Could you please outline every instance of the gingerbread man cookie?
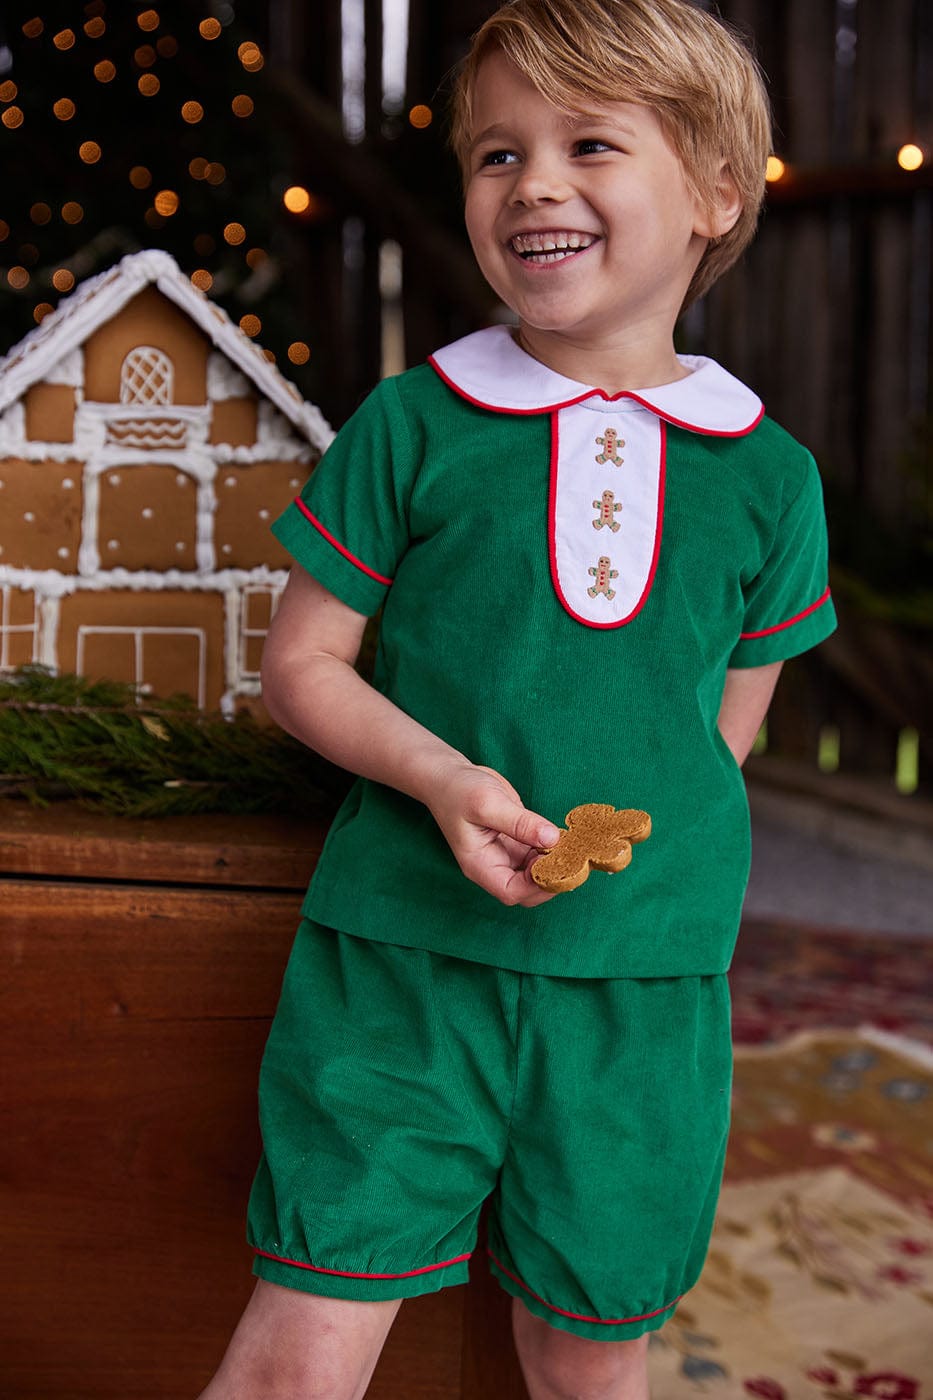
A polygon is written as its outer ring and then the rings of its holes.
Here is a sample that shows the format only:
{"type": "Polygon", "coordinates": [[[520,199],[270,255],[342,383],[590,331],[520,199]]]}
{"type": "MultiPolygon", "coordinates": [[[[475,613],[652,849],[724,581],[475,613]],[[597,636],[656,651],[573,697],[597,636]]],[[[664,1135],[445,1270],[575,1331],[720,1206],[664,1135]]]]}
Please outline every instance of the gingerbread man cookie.
{"type": "Polygon", "coordinates": [[[592,502],[594,508],[599,510],[599,516],[592,523],[594,528],[598,530],[607,527],[614,533],[618,532],[621,527],[620,523],[614,519],[614,513],[622,511],[622,503],[615,502],[614,494],[611,490],[607,490],[602,493],[601,499],[592,502]]]}
{"type": "Polygon", "coordinates": [[[625,442],[620,438],[616,429],[607,428],[604,436],[597,436],[596,443],[604,449],[595,457],[595,461],[600,465],[610,462],[618,466],[622,465],[624,460],[619,453],[618,449],[625,446],[625,442]]]}
{"type": "Polygon", "coordinates": [[[646,840],[651,832],[651,819],[648,813],[637,809],[617,809],[607,804],[591,803],[577,806],[568,813],[566,819],[567,830],[562,833],[556,845],[536,860],[530,867],[530,874],[537,885],[552,893],[566,892],[584,883],[593,869],[608,872],[619,872],[631,862],[632,844],[646,840]]]}
{"type": "Polygon", "coordinates": [[[604,594],[610,601],[615,595],[615,590],[610,585],[610,580],[619,577],[618,570],[611,568],[611,562],[608,556],[601,556],[596,567],[590,567],[587,572],[595,578],[595,583],[587,589],[590,596],[594,598],[599,594],[604,594]]]}

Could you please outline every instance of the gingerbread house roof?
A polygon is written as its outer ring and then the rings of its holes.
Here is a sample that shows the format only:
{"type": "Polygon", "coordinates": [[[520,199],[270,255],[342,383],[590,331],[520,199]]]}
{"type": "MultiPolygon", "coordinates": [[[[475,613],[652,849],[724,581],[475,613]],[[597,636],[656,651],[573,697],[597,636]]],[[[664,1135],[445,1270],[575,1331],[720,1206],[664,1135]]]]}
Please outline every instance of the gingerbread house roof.
{"type": "Polygon", "coordinates": [[[219,306],[193,285],[169,254],[163,250],[151,249],[128,255],[102,273],[86,280],[0,361],[0,413],[21,397],[32,385],[46,377],[56,364],[86,341],[91,334],[117,314],[138,293],[151,283],[196,323],[212,342],[283,414],[302,435],[323,453],[333,437],[333,431],[317,407],[305,401],[295,385],[288,381],[219,306]]]}

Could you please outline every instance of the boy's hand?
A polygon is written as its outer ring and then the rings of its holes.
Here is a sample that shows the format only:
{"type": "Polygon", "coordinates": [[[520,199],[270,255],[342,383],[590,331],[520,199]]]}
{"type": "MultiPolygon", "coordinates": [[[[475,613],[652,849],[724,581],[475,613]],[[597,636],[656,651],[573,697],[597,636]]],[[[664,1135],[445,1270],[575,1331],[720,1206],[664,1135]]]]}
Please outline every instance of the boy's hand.
{"type": "Polygon", "coordinates": [[[506,905],[537,906],[554,897],[536,886],[527,869],[543,848],[555,845],[560,833],[552,823],[526,809],[512,786],[492,769],[461,762],[444,768],[438,775],[436,795],[427,803],[465,876],[506,905]]]}

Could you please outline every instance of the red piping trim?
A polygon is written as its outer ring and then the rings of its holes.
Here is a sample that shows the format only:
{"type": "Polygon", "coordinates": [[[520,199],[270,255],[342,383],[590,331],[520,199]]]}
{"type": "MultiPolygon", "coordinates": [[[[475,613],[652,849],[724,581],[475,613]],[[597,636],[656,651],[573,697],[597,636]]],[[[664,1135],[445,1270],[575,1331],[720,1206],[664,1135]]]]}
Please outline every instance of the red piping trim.
{"type": "Polygon", "coordinates": [[[574,1313],[552,1305],[538,1295],[516,1275],[506,1268],[488,1248],[487,1254],[497,1268],[537,1301],[550,1310],[570,1319],[610,1326],[623,1325],[652,1319],[674,1308],[683,1295],[680,1295],[667,1305],[651,1312],[622,1319],[605,1319],[574,1313]]]}
{"type": "Polygon", "coordinates": [[[579,395],[564,401],[527,408],[513,407],[489,403],[474,397],[448,376],[432,354],[427,361],[446,385],[464,399],[474,405],[490,411],[525,416],[547,412],[554,413],[582,402],[590,397],[598,397],[611,404],[628,397],[650,411],[656,416],[680,428],[703,435],[731,438],[745,436],[756,428],[766,413],[763,404],[753,421],[743,428],[732,430],[709,428],[688,422],[663,411],[646,399],[631,391],[622,391],[611,396],[601,389],[586,389],[579,395]]]}
{"type": "Polygon", "coordinates": [[[343,1271],[319,1267],[314,1265],[281,1257],[260,1249],[254,1249],[257,1255],[274,1261],[314,1272],[333,1276],[358,1279],[387,1280],[410,1278],[467,1261],[471,1256],[470,1252],[444,1262],[401,1273],[370,1273],[343,1271]]]}
{"type": "Polygon", "coordinates": [[[611,630],[625,625],[634,619],[642,609],[652,588],[658,564],[663,526],[666,474],[666,426],[663,420],[659,421],[660,447],[658,502],[653,555],[648,578],[640,598],[631,612],[624,619],[608,622],[595,622],[580,615],[571,607],[563,593],[558,576],[556,541],[556,517],[559,435],[558,411],[554,411],[551,420],[551,448],[548,539],[551,577],[555,591],[565,611],[577,621],[588,627],[598,630],[611,630]]]}
{"type": "Polygon", "coordinates": [[[820,608],[831,597],[831,591],[828,586],[819,599],[801,612],[788,620],[766,629],[740,634],[741,640],[750,640],[765,637],[779,632],[796,624],[820,608]]]}
{"type": "Polygon", "coordinates": [[[322,523],[308,508],[299,496],[294,503],[306,518],[333,547],[351,563],[365,574],[380,583],[389,586],[393,584],[393,579],[384,576],[371,569],[354,555],[330,533],[322,523]]]}

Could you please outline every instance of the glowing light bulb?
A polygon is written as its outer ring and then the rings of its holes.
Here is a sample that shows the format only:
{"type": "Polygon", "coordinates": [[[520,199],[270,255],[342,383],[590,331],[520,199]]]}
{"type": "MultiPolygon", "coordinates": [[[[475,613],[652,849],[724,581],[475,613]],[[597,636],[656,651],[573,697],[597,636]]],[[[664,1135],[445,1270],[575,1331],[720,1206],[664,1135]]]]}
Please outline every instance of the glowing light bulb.
{"type": "Polygon", "coordinates": [[[232,246],[236,246],[240,244],[245,240],[246,234],[244,226],[237,222],[231,222],[226,225],[223,231],[223,236],[226,242],[232,246]]]}
{"type": "Polygon", "coordinates": [[[57,119],[61,121],[66,121],[72,119],[76,110],[74,102],[71,99],[63,98],[56,101],[53,105],[53,112],[57,119]]]}
{"type": "Polygon", "coordinates": [[[70,29],[65,29],[54,35],[53,42],[56,48],[62,51],[65,51],[73,47],[76,41],[74,32],[70,29]]]}
{"type": "Polygon", "coordinates": [[[775,155],[768,156],[766,168],[766,181],[769,183],[774,183],[782,179],[786,172],[786,167],[785,162],[775,155]]]}
{"type": "Polygon", "coordinates": [[[199,25],[199,32],[202,38],[206,40],[214,40],[221,36],[222,31],[222,27],[219,21],[215,18],[210,18],[202,21],[199,25]]]}
{"type": "Polygon", "coordinates": [[[309,347],[306,343],[298,341],[289,345],[287,353],[289,361],[296,365],[304,365],[309,361],[311,352],[309,347]]]}
{"type": "Polygon", "coordinates": [[[284,192],[283,201],[286,208],[292,213],[299,214],[306,212],[311,204],[311,196],[307,189],[300,186],[291,186],[284,192]]]}
{"type": "Polygon", "coordinates": [[[67,269],[63,268],[59,268],[54,273],[52,279],[53,285],[58,292],[68,292],[74,287],[75,281],[74,275],[67,269]]]}
{"type": "Polygon", "coordinates": [[[87,164],[93,164],[98,162],[101,158],[102,153],[100,145],[94,141],[85,141],[79,147],[79,156],[82,161],[87,164]]]}
{"type": "Polygon", "coordinates": [[[900,148],[897,154],[897,161],[899,166],[906,171],[913,171],[918,169],[924,164],[925,154],[921,147],[913,143],[907,143],[900,148]]]}
{"type": "Polygon", "coordinates": [[[153,201],[154,206],[158,213],[164,217],[170,217],[176,213],[179,207],[179,198],[176,192],[169,190],[163,190],[157,193],[153,201]]]}
{"type": "Polygon", "coordinates": [[[132,167],[129,173],[129,180],[132,186],[138,190],[143,190],[148,188],[152,182],[152,173],[144,166],[139,165],[132,167]]]}
{"type": "Polygon", "coordinates": [[[152,8],[143,12],[137,16],[137,23],[140,29],[147,32],[153,31],[159,27],[160,21],[160,17],[157,11],[152,8]]]}
{"type": "Polygon", "coordinates": [[[409,121],[412,126],[417,129],[427,129],[433,120],[433,113],[430,107],[424,104],[417,104],[409,111],[409,121]]]}
{"type": "Polygon", "coordinates": [[[182,105],[181,114],[184,121],[189,124],[197,124],[204,118],[204,108],[198,101],[191,101],[187,101],[182,105]]]}
{"type": "Polygon", "coordinates": [[[24,121],[24,115],[21,109],[17,106],[13,105],[4,110],[0,119],[5,127],[12,129],[22,126],[24,121]]]}
{"type": "Polygon", "coordinates": [[[209,292],[213,284],[213,278],[210,272],[205,269],[198,269],[191,274],[190,280],[196,287],[205,292],[209,292]]]}
{"type": "Polygon", "coordinates": [[[262,328],[262,324],[260,318],[253,314],[246,314],[240,320],[239,325],[241,330],[248,336],[252,338],[260,334],[262,328]]]}

